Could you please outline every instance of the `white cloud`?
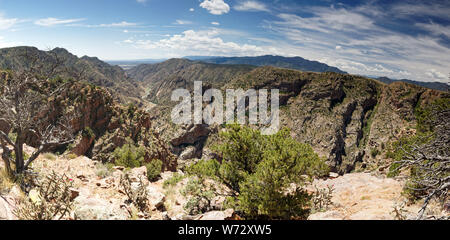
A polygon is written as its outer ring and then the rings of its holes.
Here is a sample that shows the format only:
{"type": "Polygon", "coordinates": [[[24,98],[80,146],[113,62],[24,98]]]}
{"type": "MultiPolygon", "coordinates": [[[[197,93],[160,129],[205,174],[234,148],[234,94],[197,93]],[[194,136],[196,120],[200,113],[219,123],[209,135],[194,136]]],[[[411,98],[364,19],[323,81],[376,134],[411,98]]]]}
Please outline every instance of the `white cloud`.
{"type": "Polygon", "coordinates": [[[411,35],[390,29],[376,23],[377,17],[384,19],[396,13],[382,12],[375,8],[370,13],[366,13],[363,7],[353,8],[314,7],[303,10],[313,15],[308,17],[285,13],[277,15],[282,21],[266,21],[265,27],[277,36],[280,40],[277,46],[289,53],[299,55],[308,59],[321,61],[327,64],[338,67],[343,70],[353,74],[386,76],[394,78],[406,78],[424,81],[444,81],[444,73],[448,73],[450,58],[450,48],[443,45],[440,36],[447,35],[449,30],[442,25],[432,24],[418,24],[416,25],[433,33],[428,35],[411,35]],[[431,73],[429,69],[437,70],[431,73]]]}
{"type": "Polygon", "coordinates": [[[200,5],[200,7],[207,9],[211,14],[217,15],[221,15],[229,12],[230,10],[230,6],[222,0],[204,0],[200,5]]]}
{"type": "Polygon", "coordinates": [[[212,25],[216,25],[217,26],[221,24],[218,22],[211,22],[212,25]]]}
{"type": "Polygon", "coordinates": [[[445,26],[431,22],[427,24],[422,23],[418,23],[415,25],[426,30],[430,32],[434,35],[437,36],[444,35],[450,38],[450,26],[445,26]]]}
{"type": "Polygon", "coordinates": [[[336,30],[346,31],[347,32],[374,29],[373,20],[361,14],[349,11],[345,9],[321,8],[315,8],[314,13],[315,17],[302,17],[292,14],[287,14],[283,13],[278,15],[279,18],[283,19],[283,22],[277,22],[278,24],[290,27],[301,29],[313,30],[318,32],[329,33],[336,30]]]}
{"type": "Polygon", "coordinates": [[[194,12],[196,10],[194,8],[190,8],[189,10],[190,12],[194,12]]]}
{"type": "Polygon", "coordinates": [[[391,11],[395,13],[395,17],[404,18],[408,18],[412,17],[415,18],[419,16],[433,16],[443,18],[448,20],[450,16],[449,11],[450,5],[448,1],[427,1],[427,3],[410,2],[404,1],[400,1],[400,2],[391,7],[391,11]]]}
{"type": "Polygon", "coordinates": [[[430,70],[426,72],[426,75],[433,79],[438,79],[442,81],[443,80],[445,81],[447,78],[448,77],[444,74],[440,72],[435,69],[430,69],[430,70]]]}
{"type": "Polygon", "coordinates": [[[218,36],[219,32],[214,29],[213,30],[199,31],[189,30],[185,31],[181,34],[175,35],[158,41],[142,40],[133,41],[133,46],[139,49],[156,50],[164,51],[164,56],[179,57],[190,55],[199,55],[212,56],[216,55],[225,56],[255,56],[274,53],[278,52],[274,47],[263,47],[246,44],[240,44],[233,42],[226,42],[218,36]]]}
{"type": "Polygon", "coordinates": [[[183,20],[176,20],[175,24],[182,25],[188,25],[193,23],[191,21],[183,20]]]}
{"type": "Polygon", "coordinates": [[[263,11],[270,12],[270,11],[265,4],[257,1],[244,1],[246,2],[241,2],[233,8],[236,10],[241,11],[263,11]]]}
{"type": "Polygon", "coordinates": [[[45,27],[58,25],[65,24],[75,23],[78,22],[86,20],[84,19],[60,19],[49,17],[50,18],[40,19],[35,21],[34,23],[37,25],[42,26],[47,26],[45,27]]]}
{"type": "Polygon", "coordinates": [[[9,29],[19,22],[20,21],[16,18],[10,18],[12,19],[4,18],[0,13],[0,30],[5,30],[9,29]]]}
{"type": "Polygon", "coordinates": [[[137,23],[133,23],[124,21],[121,22],[108,24],[101,24],[97,26],[102,27],[126,27],[135,26],[139,25],[137,23]]]}
{"type": "Polygon", "coordinates": [[[68,24],[65,26],[78,27],[97,28],[111,28],[132,27],[136,27],[140,24],[136,23],[124,21],[121,22],[105,24],[89,25],[91,24],[77,24],[79,23],[68,24]]]}

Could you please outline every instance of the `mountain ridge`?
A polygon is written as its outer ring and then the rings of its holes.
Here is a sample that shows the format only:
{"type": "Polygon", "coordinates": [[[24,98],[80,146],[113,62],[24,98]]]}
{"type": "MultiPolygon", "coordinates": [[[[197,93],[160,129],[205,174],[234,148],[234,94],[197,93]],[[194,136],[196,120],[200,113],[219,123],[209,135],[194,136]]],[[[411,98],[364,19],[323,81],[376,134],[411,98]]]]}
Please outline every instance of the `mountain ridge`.
{"type": "Polygon", "coordinates": [[[302,71],[321,72],[326,72],[347,73],[339,69],[317,61],[311,61],[298,56],[296,57],[287,57],[271,55],[262,55],[264,56],[250,57],[209,57],[192,56],[186,58],[192,58],[192,60],[196,60],[210,63],[223,64],[245,64],[257,66],[270,66],[293,69],[302,71]]]}
{"type": "Polygon", "coordinates": [[[450,86],[446,83],[438,82],[424,82],[407,79],[393,79],[386,77],[380,77],[376,78],[373,78],[384,83],[389,84],[396,82],[404,82],[420,86],[427,88],[436,90],[443,91],[445,92],[450,90],[450,86]]]}
{"type": "Polygon", "coordinates": [[[49,67],[54,63],[65,78],[74,76],[64,76],[70,73],[73,74],[82,74],[86,81],[92,84],[108,88],[119,102],[125,103],[130,102],[137,102],[143,91],[141,87],[133,80],[128,77],[123,69],[117,66],[112,66],[102,61],[96,57],[92,57],[84,56],[80,58],[74,55],[64,48],[57,48],[47,51],[43,51],[33,47],[24,46],[18,47],[0,49],[0,69],[7,69],[15,71],[27,69],[33,64],[31,59],[35,57],[35,63],[39,64],[43,67],[49,67]]]}

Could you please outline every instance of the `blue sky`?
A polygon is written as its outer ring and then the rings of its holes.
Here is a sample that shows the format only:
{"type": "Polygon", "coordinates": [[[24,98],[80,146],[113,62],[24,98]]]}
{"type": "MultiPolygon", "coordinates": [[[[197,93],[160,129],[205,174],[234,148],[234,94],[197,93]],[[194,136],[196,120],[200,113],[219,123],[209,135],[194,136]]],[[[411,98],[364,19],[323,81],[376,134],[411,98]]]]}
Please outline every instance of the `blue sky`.
{"type": "Polygon", "coordinates": [[[424,81],[436,81],[447,82],[450,72],[450,1],[401,1],[379,0],[366,1],[344,0],[338,1],[328,0],[125,0],[0,0],[0,48],[25,45],[37,47],[44,50],[62,46],[78,56],[96,56],[104,60],[145,59],[150,58],[157,59],[195,55],[210,56],[254,56],[267,54],[289,56],[298,56],[323,62],[354,74],[407,78],[424,81]]]}

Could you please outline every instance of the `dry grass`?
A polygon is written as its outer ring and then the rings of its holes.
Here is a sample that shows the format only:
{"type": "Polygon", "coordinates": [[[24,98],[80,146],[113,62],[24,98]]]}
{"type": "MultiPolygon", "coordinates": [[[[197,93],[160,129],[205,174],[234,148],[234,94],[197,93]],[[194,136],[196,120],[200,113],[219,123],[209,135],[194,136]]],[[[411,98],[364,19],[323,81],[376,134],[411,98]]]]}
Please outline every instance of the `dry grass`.
{"type": "Polygon", "coordinates": [[[45,153],[41,156],[43,156],[43,158],[53,161],[57,159],[57,156],[55,154],[51,153],[45,153]]]}
{"type": "Polygon", "coordinates": [[[10,191],[10,189],[14,186],[14,182],[9,178],[6,172],[3,168],[0,168],[0,194],[6,193],[10,191]]]}
{"type": "Polygon", "coordinates": [[[70,160],[76,159],[78,156],[76,154],[70,153],[66,155],[66,158],[70,160]]]}

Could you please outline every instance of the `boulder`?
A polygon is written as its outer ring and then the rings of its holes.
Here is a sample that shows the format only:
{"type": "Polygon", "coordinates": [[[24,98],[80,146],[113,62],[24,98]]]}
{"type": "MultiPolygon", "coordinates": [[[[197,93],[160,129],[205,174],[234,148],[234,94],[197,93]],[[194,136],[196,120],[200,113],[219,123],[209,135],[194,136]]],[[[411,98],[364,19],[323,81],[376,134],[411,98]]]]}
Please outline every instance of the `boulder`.
{"type": "Polygon", "coordinates": [[[77,197],[74,202],[75,204],[75,208],[74,213],[77,219],[88,220],[124,220],[128,219],[128,212],[122,208],[120,200],[108,200],[101,198],[97,195],[93,195],[88,191],[81,191],[80,196],[77,197]]]}
{"type": "Polygon", "coordinates": [[[74,154],[78,156],[80,156],[84,155],[88,152],[95,140],[95,135],[89,136],[80,134],[77,138],[74,143],[74,146],[71,151],[74,154]]]}
{"type": "Polygon", "coordinates": [[[188,160],[194,158],[195,158],[197,150],[194,146],[188,146],[188,147],[184,149],[184,151],[180,154],[179,159],[179,160],[183,161],[184,160],[188,160]]]}
{"type": "Polygon", "coordinates": [[[334,172],[330,172],[329,175],[330,178],[338,178],[339,176],[339,174],[334,172]]]}
{"type": "Polygon", "coordinates": [[[210,132],[210,128],[205,124],[193,125],[188,126],[187,129],[181,129],[171,141],[172,146],[188,145],[192,145],[199,141],[202,137],[203,138],[207,137],[210,132]]]}
{"type": "Polygon", "coordinates": [[[148,199],[152,207],[156,208],[157,209],[163,209],[165,200],[166,200],[166,196],[156,188],[150,185],[147,188],[148,199]]]}
{"type": "Polygon", "coordinates": [[[140,178],[145,184],[148,180],[147,179],[147,168],[144,166],[141,167],[132,169],[131,169],[129,173],[130,180],[133,182],[140,182],[140,178]]]}

